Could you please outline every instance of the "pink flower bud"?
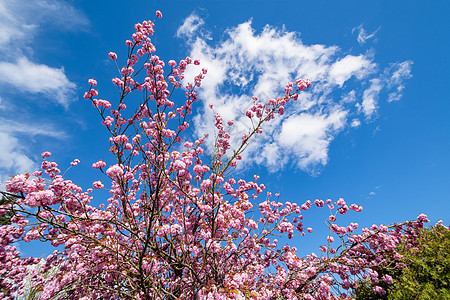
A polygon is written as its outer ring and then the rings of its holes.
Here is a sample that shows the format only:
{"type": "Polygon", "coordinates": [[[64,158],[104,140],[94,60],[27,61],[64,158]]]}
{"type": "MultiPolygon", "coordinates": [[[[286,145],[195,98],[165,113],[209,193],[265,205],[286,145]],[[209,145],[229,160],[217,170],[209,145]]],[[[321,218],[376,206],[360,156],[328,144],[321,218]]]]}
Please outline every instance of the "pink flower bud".
{"type": "Polygon", "coordinates": [[[109,56],[110,59],[115,60],[117,59],[117,54],[113,52],[109,52],[108,56],[109,56]]]}
{"type": "Polygon", "coordinates": [[[96,189],[100,189],[104,187],[104,186],[101,181],[97,181],[93,182],[93,187],[96,189]]]}
{"type": "Polygon", "coordinates": [[[52,154],[51,153],[47,151],[48,152],[44,152],[40,155],[44,158],[48,157],[52,154]]]}
{"type": "Polygon", "coordinates": [[[92,165],[93,168],[98,169],[102,168],[106,166],[106,163],[103,161],[101,160],[97,162],[92,165]]]}

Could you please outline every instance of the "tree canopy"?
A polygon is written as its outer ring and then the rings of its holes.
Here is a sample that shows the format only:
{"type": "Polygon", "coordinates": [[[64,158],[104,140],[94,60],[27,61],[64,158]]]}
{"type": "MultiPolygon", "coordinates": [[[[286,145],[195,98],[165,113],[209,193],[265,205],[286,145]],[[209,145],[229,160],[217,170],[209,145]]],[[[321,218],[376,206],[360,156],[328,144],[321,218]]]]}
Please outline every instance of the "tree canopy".
{"type": "Polygon", "coordinates": [[[375,280],[367,278],[362,282],[355,291],[356,299],[450,299],[450,229],[441,225],[431,226],[418,232],[418,236],[414,243],[408,242],[404,242],[398,245],[396,250],[400,256],[392,257],[390,263],[384,267],[377,269],[378,276],[375,280]],[[376,292],[376,286],[380,287],[386,292],[381,294],[376,292]]]}

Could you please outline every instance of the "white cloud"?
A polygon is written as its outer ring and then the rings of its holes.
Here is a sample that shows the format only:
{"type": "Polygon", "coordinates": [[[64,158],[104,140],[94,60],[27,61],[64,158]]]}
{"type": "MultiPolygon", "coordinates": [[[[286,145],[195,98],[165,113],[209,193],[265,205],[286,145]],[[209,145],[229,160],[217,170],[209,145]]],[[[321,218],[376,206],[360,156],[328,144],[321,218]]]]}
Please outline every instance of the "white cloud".
{"type": "Polygon", "coordinates": [[[36,170],[37,168],[37,164],[32,158],[27,155],[26,150],[20,142],[18,138],[9,133],[0,131],[0,141],[1,139],[0,148],[0,189],[4,191],[4,185],[7,180],[12,179],[8,176],[13,176],[17,174],[21,174],[36,170]]]}
{"type": "Polygon", "coordinates": [[[17,138],[4,132],[0,132],[0,138],[2,142],[0,145],[0,169],[10,170],[14,173],[10,175],[15,175],[15,173],[20,173],[29,172],[35,165],[34,161],[25,154],[23,147],[19,142],[17,138]]]}
{"type": "Polygon", "coordinates": [[[35,170],[37,166],[34,156],[30,155],[35,137],[39,135],[56,138],[64,138],[64,133],[45,122],[37,123],[26,118],[29,114],[23,104],[27,94],[38,94],[45,97],[35,97],[44,101],[52,101],[61,105],[66,108],[70,102],[76,99],[75,94],[76,85],[67,77],[63,67],[53,67],[39,62],[39,58],[34,57],[33,48],[35,35],[49,24],[53,30],[74,31],[84,30],[89,23],[85,15],[65,1],[57,0],[29,0],[25,1],[7,0],[0,0],[0,71],[2,75],[0,79],[0,88],[9,92],[6,98],[0,91],[0,109],[5,112],[0,120],[0,180],[4,183],[6,176],[35,170]],[[21,104],[21,123],[16,122],[12,117],[5,117],[6,113],[11,114],[11,108],[21,104]]]}
{"type": "Polygon", "coordinates": [[[43,25],[48,24],[59,30],[81,30],[89,24],[85,15],[64,1],[49,0],[45,1],[33,0],[27,1],[1,0],[0,5],[0,69],[3,75],[0,81],[10,87],[15,87],[18,92],[40,93],[50,100],[60,104],[67,108],[70,101],[77,100],[73,93],[76,86],[66,76],[63,68],[56,68],[39,63],[37,59],[32,58],[32,52],[33,38],[43,25]]]}
{"type": "Polygon", "coordinates": [[[32,40],[35,34],[43,24],[50,24],[54,28],[61,30],[78,31],[87,29],[89,22],[83,13],[64,1],[56,0],[45,0],[47,1],[35,0],[20,1],[12,0],[0,0],[0,48],[3,56],[15,57],[11,53],[7,54],[12,50],[18,50],[22,53],[32,40]]]}
{"type": "Polygon", "coordinates": [[[0,77],[0,83],[7,84],[14,87],[21,92],[30,93],[40,93],[44,95],[49,99],[62,105],[67,108],[69,102],[75,99],[75,91],[76,85],[69,80],[66,76],[63,68],[53,68],[43,64],[38,64],[31,62],[25,57],[20,57],[18,60],[12,63],[8,62],[0,62],[0,73],[4,75],[0,77]]]}
{"type": "Polygon", "coordinates": [[[363,44],[369,39],[374,38],[375,34],[378,32],[381,27],[380,27],[370,34],[367,34],[365,30],[362,25],[359,25],[359,26],[352,29],[352,33],[354,33],[356,30],[358,33],[357,39],[358,43],[363,44]]]}
{"type": "Polygon", "coordinates": [[[21,2],[19,6],[22,12],[26,7],[31,17],[32,13],[37,23],[49,23],[58,26],[60,30],[79,31],[85,30],[89,24],[89,20],[82,11],[77,9],[67,1],[55,0],[34,0],[26,2],[28,4],[24,6],[21,2]],[[71,21],[67,21],[69,17],[71,21]]]}
{"type": "MultiPolygon", "coordinates": [[[[239,144],[241,134],[247,132],[251,124],[245,113],[252,103],[251,97],[256,96],[263,100],[283,95],[285,83],[300,78],[309,78],[313,83],[312,87],[300,95],[299,100],[288,105],[285,115],[265,124],[264,131],[247,149],[247,158],[255,163],[269,166],[271,171],[276,171],[288,163],[293,163],[303,170],[315,174],[327,164],[330,145],[335,136],[347,126],[356,127],[361,126],[360,115],[371,117],[375,115],[380,91],[390,84],[381,79],[383,74],[378,73],[379,66],[374,60],[373,52],[364,54],[355,54],[343,53],[339,47],[316,44],[307,45],[302,42],[298,33],[272,27],[267,25],[257,34],[253,28],[250,20],[227,30],[228,38],[215,44],[211,41],[190,31],[182,36],[187,39],[191,47],[190,56],[201,61],[201,65],[189,67],[186,72],[185,81],[191,81],[204,66],[209,70],[197,94],[203,103],[201,114],[193,119],[197,134],[210,133],[209,142],[211,146],[214,139],[214,132],[210,125],[213,121],[213,113],[208,107],[209,103],[214,105],[214,112],[219,112],[225,121],[234,120],[232,146],[239,144]]],[[[192,23],[192,14],[178,30],[185,33],[186,24],[192,23]]],[[[391,78],[404,77],[391,74],[389,78],[395,88],[400,84],[391,78]]],[[[204,24],[196,16],[196,24],[204,24]]],[[[402,74],[401,68],[395,68],[402,74]]]]}
{"type": "Polygon", "coordinates": [[[372,132],[372,137],[378,134],[378,132],[382,131],[381,130],[381,128],[379,124],[372,132]]]}
{"type": "Polygon", "coordinates": [[[0,110],[2,110],[6,108],[4,104],[4,100],[0,97],[0,110]]]}
{"type": "Polygon", "coordinates": [[[36,135],[46,136],[59,139],[62,139],[67,137],[64,132],[56,129],[53,125],[40,123],[38,124],[34,122],[27,122],[24,124],[14,121],[5,119],[0,117],[0,132],[5,132],[12,135],[26,135],[28,138],[38,136],[36,135]]]}
{"type": "Polygon", "coordinates": [[[24,124],[2,118],[0,118],[0,180],[2,184],[9,179],[8,175],[14,175],[22,173],[31,172],[38,170],[38,165],[35,161],[36,157],[32,156],[31,146],[34,139],[38,136],[44,136],[59,139],[67,138],[66,137],[65,133],[48,124],[42,124],[30,123],[24,124]],[[22,142],[26,139],[26,143],[22,142]]]}
{"type": "Polygon", "coordinates": [[[367,118],[371,118],[376,111],[378,107],[378,100],[380,92],[383,88],[383,84],[381,80],[377,78],[371,80],[371,84],[369,88],[363,92],[363,100],[361,105],[358,105],[359,108],[364,114],[367,118]]]}
{"type": "Polygon", "coordinates": [[[404,61],[406,62],[392,64],[384,70],[384,74],[376,78],[370,80],[371,84],[369,88],[364,91],[363,96],[363,101],[361,104],[357,104],[358,109],[363,112],[366,117],[370,119],[377,112],[379,96],[384,87],[388,90],[395,90],[388,94],[387,102],[391,102],[400,100],[402,96],[402,92],[405,87],[404,82],[407,79],[411,78],[412,61],[404,61]]]}
{"type": "Polygon", "coordinates": [[[192,37],[192,36],[204,23],[203,19],[199,17],[196,13],[193,13],[187,17],[184,21],[182,25],[178,28],[176,35],[178,37],[184,37],[182,36],[188,37],[192,37]]]}
{"type": "Polygon", "coordinates": [[[292,161],[296,162],[301,169],[306,169],[313,170],[319,165],[326,165],[328,158],[328,152],[330,143],[335,135],[345,127],[347,112],[343,110],[337,110],[329,114],[315,113],[317,114],[303,113],[299,115],[292,115],[283,122],[281,132],[278,137],[278,142],[289,155],[289,151],[293,157],[292,161]]]}
{"type": "Polygon", "coordinates": [[[360,120],[355,118],[355,119],[352,120],[350,126],[354,128],[359,127],[361,125],[361,121],[360,120]]]}
{"type": "Polygon", "coordinates": [[[13,39],[18,40],[22,39],[26,31],[30,29],[23,25],[17,20],[17,16],[12,12],[10,7],[15,2],[11,1],[7,1],[3,0],[4,1],[0,1],[0,47],[4,46],[10,43],[13,39]]]}
{"type": "Polygon", "coordinates": [[[388,95],[388,102],[399,101],[402,96],[402,92],[405,87],[404,81],[412,77],[411,71],[413,62],[411,61],[404,61],[406,62],[392,64],[386,73],[392,73],[391,77],[387,79],[388,88],[396,90],[388,95]]]}
{"type": "Polygon", "coordinates": [[[352,90],[346,94],[342,95],[341,100],[341,102],[345,103],[349,103],[354,102],[357,100],[356,97],[356,91],[354,90],[352,90]]]}
{"type": "Polygon", "coordinates": [[[330,69],[328,74],[330,82],[333,82],[342,87],[343,84],[353,76],[354,76],[358,79],[362,79],[374,71],[376,65],[373,63],[364,55],[355,56],[351,55],[347,55],[347,56],[333,63],[330,69]]]}
{"type": "MultiPolygon", "coordinates": [[[[367,198],[372,197],[376,195],[376,192],[375,191],[371,191],[370,193],[369,191],[369,197],[367,198]]],[[[380,184],[379,186],[375,186],[374,188],[375,190],[379,190],[381,188],[380,184]]]]}

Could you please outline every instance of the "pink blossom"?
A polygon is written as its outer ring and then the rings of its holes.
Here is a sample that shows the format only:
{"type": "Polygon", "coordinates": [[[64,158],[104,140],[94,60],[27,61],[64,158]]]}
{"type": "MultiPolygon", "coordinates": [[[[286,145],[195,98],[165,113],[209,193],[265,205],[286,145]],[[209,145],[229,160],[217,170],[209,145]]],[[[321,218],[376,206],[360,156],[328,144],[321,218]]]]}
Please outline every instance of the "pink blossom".
{"type": "Polygon", "coordinates": [[[104,168],[106,165],[107,164],[103,161],[101,160],[96,162],[91,166],[96,169],[104,168]]]}
{"type": "Polygon", "coordinates": [[[382,280],[386,283],[388,284],[392,284],[393,283],[393,279],[390,275],[386,274],[382,276],[382,280]]]}
{"type": "Polygon", "coordinates": [[[46,191],[41,191],[29,193],[25,199],[24,203],[29,206],[32,207],[36,207],[42,205],[50,205],[55,204],[54,201],[55,200],[53,191],[48,190],[44,190],[46,191]]]}
{"type": "Polygon", "coordinates": [[[44,152],[40,155],[44,158],[48,158],[47,157],[51,156],[51,153],[47,151],[48,152],[44,152]]]}
{"type": "Polygon", "coordinates": [[[382,288],[380,286],[376,286],[373,288],[374,292],[375,292],[381,295],[385,295],[386,293],[386,291],[382,288]]]}
{"type": "Polygon", "coordinates": [[[205,192],[210,189],[210,188],[212,185],[212,181],[209,179],[204,180],[201,184],[201,190],[205,192]]]}
{"type": "Polygon", "coordinates": [[[305,273],[309,276],[307,277],[311,277],[315,275],[317,271],[317,268],[315,267],[312,266],[308,267],[305,271],[305,273]]]}
{"type": "Polygon", "coordinates": [[[203,167],[199,165],[195,165],[193,169],[193,170],[196,174],[201,175],[204,171],[203,172],[203,167]]]}
{"type": "Polygon", "coordinates": [[[124,174],[124,173],[123,169],[119,166],[117,165],[113,165],[107,169],[106,173],[109,177],[114,178],[112,179],[118,178],[124,174]]]}
{"type": "Polygon", "coordinates": [[[93,182],[93,187],[96,189],[100,189],[104,187],[104,186],[101,181],[97,181],[93,182]]]}
{"type": "Polygon", "coordinates": [[[429,221],[426,214],[421,213],[417,218],[419,221],[424,222],[429,222],[429,221]]]}
{"type": "Polygon", "coordinates": [[[117,59],[117,54],[113,52],[109,52],[108,56],[109,56],[110,59],[115,60],[117,59]]]}
{"type": "Polygon", "coordinates": [[[309,79],[305,80],[301,80],[301,79],[296,81],[297,87],[299,90],[303,91],[311,85],[311,81],[310,83],[309,79]]]}
{"type": "Polygon", "coordinates": [[[10,193],[15,193],[26,192],[24,193],[32,192],[36,189],[35,184],[29,180],[28,181],[29,175],[25,174],[15,175],[11,180],[6,181],[5,185],[6,187],[6,191],[10,193]]]}

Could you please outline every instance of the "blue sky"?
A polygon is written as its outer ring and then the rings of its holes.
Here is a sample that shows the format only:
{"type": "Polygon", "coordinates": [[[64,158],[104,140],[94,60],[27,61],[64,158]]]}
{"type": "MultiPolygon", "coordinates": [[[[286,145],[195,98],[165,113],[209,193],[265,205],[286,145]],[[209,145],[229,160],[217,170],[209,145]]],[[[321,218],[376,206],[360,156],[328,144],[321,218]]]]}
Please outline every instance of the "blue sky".
{"type": "MultiPolygon", "coordinates": [[[[448,89],[450,74],[449,1],[435,1],[427,4],[417,1],[265,1],[129,1],[28,1],[0,0],[0,181],[19,172],[31,172],[38,167],[41,152],[50,151],[63,170],[75,158],[81,159],[81,164],[66,174],[86,189],[101,176],[91,168],[92,162],[107,158],[107,135],[96,112],[82,97],[89,77],[97,79],[102,97],[114,100],[114,90],[110,80],[116,75],[115,67],[107,57],[109,51],[118,52],[119,60],[126,55],[124,41],[130,37],[135,23],[154,19],[156,9],[162,10],[163,18],[157,22],[154,40],[159,57],[180,60],[188,55],[199,60],[209,70],[199,94],[202,101],[197,107],[193,135],[211,131],[211,114],[203,109],[210,103],[227,119],[238,120],[252,95],[265,99],[282,95],[284,83],[300,78],[310,78],[314,85],[296,103],[288,108],[284,117],[265,129],[264,138],[256,141],[247,153],[247,167],[238,175],[248,179],[257,172],[270,191],[281,193],[280,200],[302,203],[307,200],[343,197],[348,202],[364,205],[364,212],[344,217],[341,222],[357,221],[366,226],[376,223],[393,223],[415,218],[421,212],[426,213],[434,224],[440,218],[448,225],[450,205],[450,97],[448,89]]],[[[327,211],[313,210],[305,214],[305,225],[316,228],[315,236],[292,241],[299,247],[311,252],[326,234],[323,226],[327,211]]]]}

